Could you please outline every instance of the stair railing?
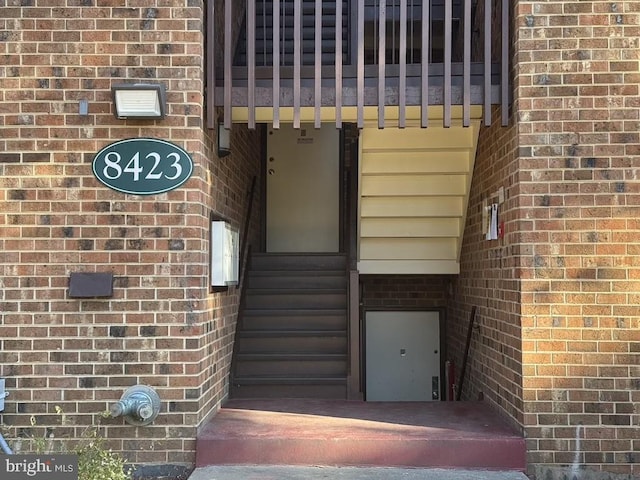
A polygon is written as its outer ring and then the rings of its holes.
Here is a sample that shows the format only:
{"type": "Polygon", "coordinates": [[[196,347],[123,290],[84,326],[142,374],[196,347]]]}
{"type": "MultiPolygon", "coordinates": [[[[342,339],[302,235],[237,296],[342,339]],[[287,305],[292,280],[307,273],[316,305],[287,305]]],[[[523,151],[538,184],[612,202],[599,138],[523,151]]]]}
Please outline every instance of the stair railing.
{"type": "Polygon", "coordinates": [[[238,286],[240,293],[234,338],[231,363],[229,371],[229,392],[233,384],[236,361],[238,353],[238,344],[239,332],[242,331],[242,322],[243,314],[246,298],[246,290],[244,287],[244,282],[247,276],[250,265],[251,246],[248,241],[250,225],[253,207],[253,200],[257,178],[254,175],[247,197],[247,206],[241,241],[240,256],[241,268],[238,286]]]}
{"type": "Polygon", "coordinates": [[[257,177],[253,176],[251,185],[248,194],[247,207],[245,221],[243,227],[241,242],[240,244],[241,248],[240,260],[242,265],[241,274],[239,281],[239,288],[243,289],[243,283],[246,271],[247,256],[250,250],[250,247],[248,243],[248,238],[251,216],[253,208],[253,199],[257,177]]]}

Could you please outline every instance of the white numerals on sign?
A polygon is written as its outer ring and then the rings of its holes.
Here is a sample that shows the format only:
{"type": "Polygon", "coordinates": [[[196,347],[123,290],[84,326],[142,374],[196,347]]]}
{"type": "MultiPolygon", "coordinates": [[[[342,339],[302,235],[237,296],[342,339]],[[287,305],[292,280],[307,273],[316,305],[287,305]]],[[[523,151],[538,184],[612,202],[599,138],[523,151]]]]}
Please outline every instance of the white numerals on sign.
{"type": "MultiPolygon", "coordinates": [[[[119,179],[125,173],[131,174],[134,182],[139,181],[144,169],[140,164],[140,152],[136,152],[127,163],[124,168],[121,166],[122,158],[120,154],[112,151],[106,154],[104,158],[105,165],[102,172],[105,177],[111,180],[119,179]]],[[[180,155],[176,153],[170,153],[165,157],[171,162],[169,167],[172,171],[166,173],[159,168],[162,159],[160,153],[152,152],[145,156],[145,159],[153,159],[153,165],[143,178],[146,180],[158,180],[163,177],[169,180],[174,180],[181,176],[183,170],[180,155]]]]}

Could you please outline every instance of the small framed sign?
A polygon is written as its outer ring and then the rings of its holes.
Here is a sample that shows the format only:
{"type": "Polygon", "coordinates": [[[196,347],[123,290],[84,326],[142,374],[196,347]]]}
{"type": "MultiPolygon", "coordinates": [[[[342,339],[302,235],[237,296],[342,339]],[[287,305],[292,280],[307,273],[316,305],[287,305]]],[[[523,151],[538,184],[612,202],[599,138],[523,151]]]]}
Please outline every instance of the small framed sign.
{"type": "Polygon", "coordinates": [[[109,188],[124,193],[139,195],[150,195],[162,193],[178,188],[189,179],[193,171],[193,162],[189,154],[178,146],[164,140],[149,138],[133,138],[116,142],[106,146],[95,155],[93,162],[93,173],[98,180],[109,188]]]}
{"type": "Polygon", "coordinates": [[[220,220],[212,220],[211,225],[211,287],[215,288],[226,287],[238,284],[239,276],[239,234],[238,229],[233,227],[227,222],[220,220]]]}

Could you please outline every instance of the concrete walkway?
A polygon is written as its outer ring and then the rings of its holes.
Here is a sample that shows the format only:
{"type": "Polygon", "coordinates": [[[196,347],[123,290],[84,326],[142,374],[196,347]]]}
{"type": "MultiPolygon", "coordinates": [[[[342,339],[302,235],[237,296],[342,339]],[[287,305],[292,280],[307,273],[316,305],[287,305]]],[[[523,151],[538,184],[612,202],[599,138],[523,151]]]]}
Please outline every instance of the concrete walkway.
{"type": "Polygon", "coordinates": [[[457,470],[406,468],[394,468],[376,467],[372,468],[360,467],[317,467],[295,466],[257,466],[236,465],[232,466],[210,466],[198,468],[192,473],[188,480],[528,480],[523,473],[511,471],[457,470]]]}

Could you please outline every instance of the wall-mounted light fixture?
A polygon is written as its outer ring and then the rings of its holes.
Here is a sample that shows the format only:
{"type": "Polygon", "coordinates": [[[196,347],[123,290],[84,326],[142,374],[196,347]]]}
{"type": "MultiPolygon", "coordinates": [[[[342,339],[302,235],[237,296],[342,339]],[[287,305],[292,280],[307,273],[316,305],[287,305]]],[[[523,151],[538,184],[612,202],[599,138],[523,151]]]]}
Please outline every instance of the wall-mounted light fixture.
{"type": "Polygon", "coordinates": [[[231,153],[230,142],[231,130],[225,128],[222,121],[218,121],[217,126],[217,153],[219,158],[225,157],[231,153]]]}
{"type": "Polygon", "coordinates": [[[166,92],[164,84],[116,84],[111,87],[115,109],[115,117],[119,119],[161,119],[165,117],[166,111],[166,92]]]}

